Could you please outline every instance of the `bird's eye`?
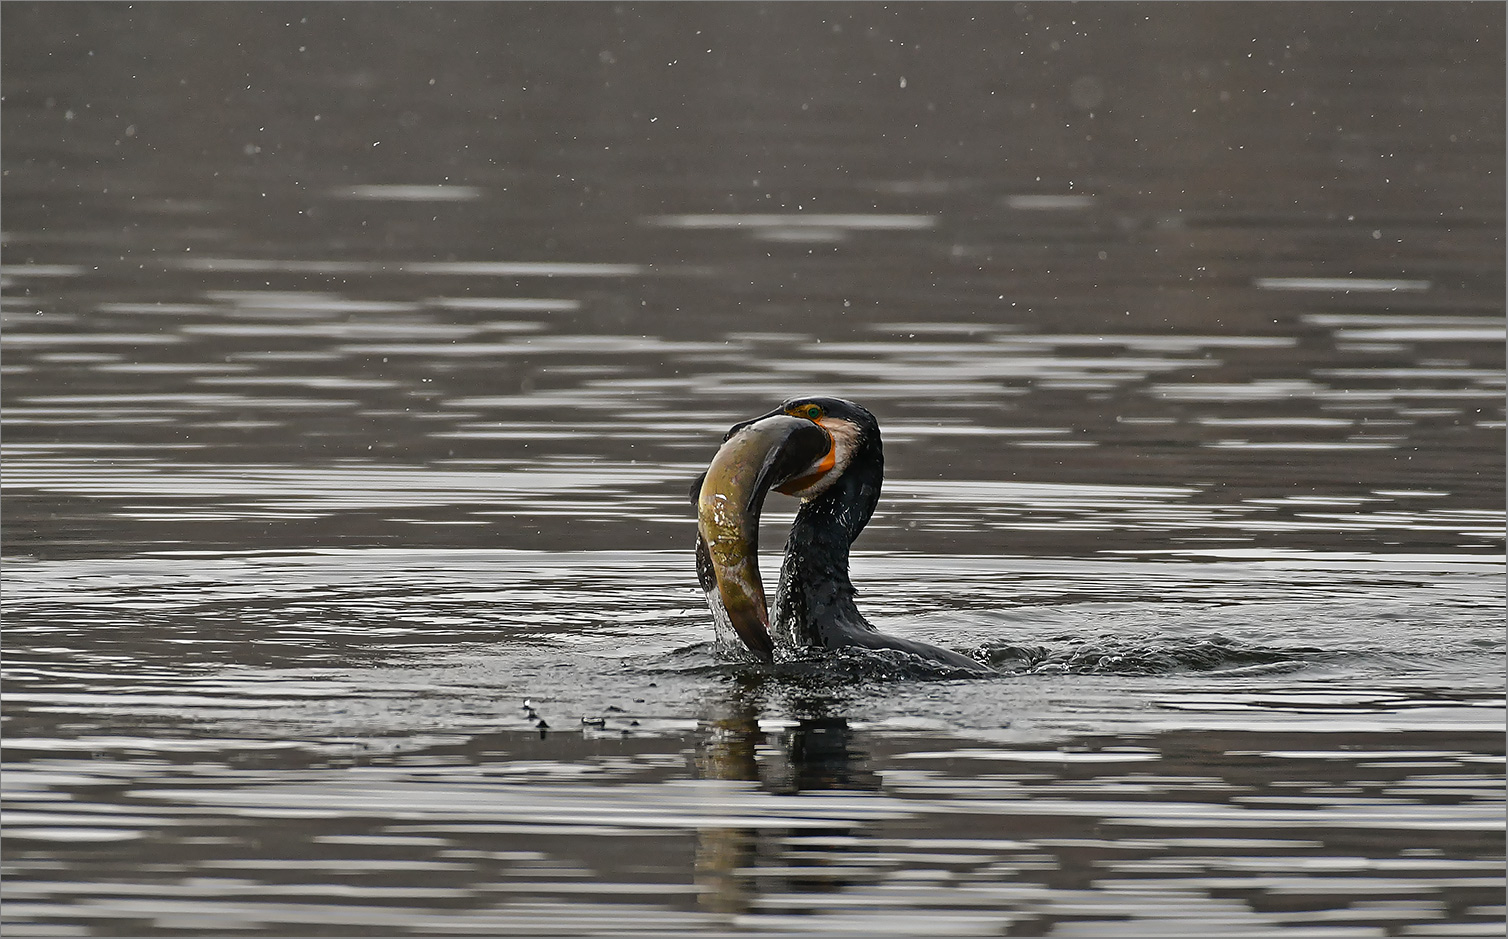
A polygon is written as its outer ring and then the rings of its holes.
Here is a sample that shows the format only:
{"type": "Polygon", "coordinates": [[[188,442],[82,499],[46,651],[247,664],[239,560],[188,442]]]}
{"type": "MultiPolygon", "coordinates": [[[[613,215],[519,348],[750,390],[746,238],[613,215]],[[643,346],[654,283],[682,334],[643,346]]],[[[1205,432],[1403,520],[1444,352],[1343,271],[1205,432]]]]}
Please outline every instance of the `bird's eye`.
{"type": "Polygon", "coordinates": [[[811,405],[805,409],[805,413],[808,418],[814,420],[822,416],[822,410],[819,406],[811,405]]]}

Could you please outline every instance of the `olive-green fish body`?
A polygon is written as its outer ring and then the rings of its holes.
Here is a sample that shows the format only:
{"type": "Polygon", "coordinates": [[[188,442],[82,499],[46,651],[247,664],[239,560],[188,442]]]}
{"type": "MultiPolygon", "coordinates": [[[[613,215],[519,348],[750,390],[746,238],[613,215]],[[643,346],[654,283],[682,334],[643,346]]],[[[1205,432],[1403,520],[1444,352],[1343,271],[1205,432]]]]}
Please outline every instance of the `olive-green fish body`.
{"type": "Polygon", "coordinates": [[[750,649],[768,660],[773,654],[773,643],[769,634],[768,611],[757,560],[759,516],[768,490],[802,473],[831,448],[831,436],[813,422],[782,414],[761,419],[738,429],[723,443],[705,474],[697,498],[698,528],[709,554],[720,597],[735,630],[750,649]]]}

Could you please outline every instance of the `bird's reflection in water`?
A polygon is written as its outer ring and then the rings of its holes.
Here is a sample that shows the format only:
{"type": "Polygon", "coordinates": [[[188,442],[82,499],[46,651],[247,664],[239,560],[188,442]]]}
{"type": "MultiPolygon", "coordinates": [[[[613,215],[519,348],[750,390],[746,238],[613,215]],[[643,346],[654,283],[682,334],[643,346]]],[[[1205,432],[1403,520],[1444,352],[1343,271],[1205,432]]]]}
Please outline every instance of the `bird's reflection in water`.
{"type": "MultiPolygon", "coordinates": [[[[699,778],[753,782],[770,793],[791,796],[813,791],[876,791],[880,785],[879,777],[869,770],[867,754],[858,747],[843,711],[843,701],[826,694],[792,695],[787,710],[796,718],[796,726],[766,733],[758,725],[768,691],[762,679],[737,679],[729,686],[727,696],[716,704],[695,759],[699,778]]],[[[732,914],[749,912],[757,895],[776,892],[815,893],[836,892],[850,885],[852,871],[832,866],[833,855],[848,850],[860,827],[857,818],[852,822],[819,827],[701,828],[698,834],[695,875],[703,909],[732,914]]]]}

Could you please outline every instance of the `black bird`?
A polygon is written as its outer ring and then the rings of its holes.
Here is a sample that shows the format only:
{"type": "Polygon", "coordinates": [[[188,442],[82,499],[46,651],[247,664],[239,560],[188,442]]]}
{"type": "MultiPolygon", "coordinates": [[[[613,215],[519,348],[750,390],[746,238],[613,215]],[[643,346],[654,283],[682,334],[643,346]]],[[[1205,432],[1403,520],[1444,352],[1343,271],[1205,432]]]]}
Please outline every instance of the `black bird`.
{"type": "Polygon", "coordinates": [[[869,521],[879,499],[883,474],[883,453],[878,421],[868,410],[848,400],[830,397],[792,398],[767,415],[733,425],[708,469],[694,484],[690,496],[698,511],[697,571],[720,635],[735,634],[759,659],[774,661],[777,641],[786,647],[832,649],[851,647],[900,650],[939,664],[989,672],[989,668],[960,654],[922,642],[880,634],[858,611],[849,574],[849,547],[869,521]],[[775,602],[772,629],[757,563],[758,521],[766,493],[772,489],[802,499],[786,545],[775,602]]]}

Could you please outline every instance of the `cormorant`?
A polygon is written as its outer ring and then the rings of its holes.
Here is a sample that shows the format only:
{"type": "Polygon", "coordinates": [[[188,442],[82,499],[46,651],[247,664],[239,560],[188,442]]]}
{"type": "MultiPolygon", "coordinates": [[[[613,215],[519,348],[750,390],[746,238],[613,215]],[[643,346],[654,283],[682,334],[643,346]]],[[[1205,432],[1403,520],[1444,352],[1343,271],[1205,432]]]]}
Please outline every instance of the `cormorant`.
{"type": "Polygon", "coordinates": [[[697,572],[721,636],[732,633],[760,659],[774,661],[777,642],[787,647],[831,649],[856,648],[900,650],[939,664],[979,671],[991,669],[958,653],[922,642],[880,634],[858,611],[848,570],[850,545],[867,524],[878,502],[883,474],[883,454],[878,420],[868,410],[850,401],[832,397],[802,397],[789,400],[772,412],[732,426],[707,471],[692,485],[691,498],[698,511],[697,572]],[[787,541],[771,624],[757,562],[758,523],[765,496],[771,488],[802,500],[787,541]]]}

